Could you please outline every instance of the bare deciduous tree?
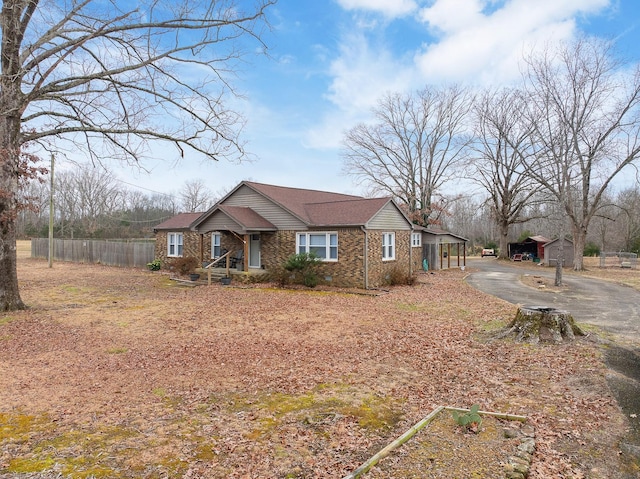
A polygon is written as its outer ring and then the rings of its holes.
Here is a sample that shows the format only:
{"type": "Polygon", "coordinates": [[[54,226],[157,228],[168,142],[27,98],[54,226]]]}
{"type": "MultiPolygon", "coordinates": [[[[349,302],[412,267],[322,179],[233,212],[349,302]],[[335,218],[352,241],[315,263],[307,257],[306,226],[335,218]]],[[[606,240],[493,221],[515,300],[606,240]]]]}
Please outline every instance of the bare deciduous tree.
{"type": "Polygon", "coordinates": [[[115,0],[75,0],[71,2],[48,0],[3,0],[0,16],[1,35],[0,84],[0,310],[24,308],[19,295],[16,270],[15,217],[17,203],[19,158],[22,145],[32,141],[51,151],[82,151],[98,164],[103,156],[135,162],[148,153],[149,141],[164,140],[175,145],[182,156],[187,149],[213,159],[243,156],[244,148],[238,136],[243,119],[222,101],[232,88],[229,80],[244,52],[242,43],[249,38],[259,41],[266,8],[276,0],[257,0],[254,10],[244,11],[231,0],[142,0],[134,2],[115,0]]]}
{"type": "Polygon", "coordinates": [[[540,190],[540,184],[527,174],[525,161],[532,152],[530,139],[532,131],[529,125],[525,122],[523,114],[526,109],[526,100],[519,90],[506,89],[498,92],[486,92],[474,103],[475,125],[475,139],[473,145],[474,159],[470,164],[470,178],[484,189],[488,195],[488,201],[500,232],[499,247],[499,258],[508,258],[508,240],[509,230],[512,225],[529,221],[533,217],[526,211],[540,190]]]}
{"type": "Polygon", "coordinates": [[[638,160],[640,152],[640,76],[637,71],[630,75],[616,62],[610,44],[595,40],[583,39],[571,44],[566,44],[527,59],[526,88],[530,95],[531,120],[534,127],[534,145],[537,149],[535,159],[529,162],[529,173],[551,193],[562,206],[570,221],[574,248],[574,270],[583,270],[583,253],[588,228],[601,203],[603,195],[614,178],[628,165],[638,160]]]}
{"type": "Polygon", "coordinates": [[[468,139],[466,122],[471,100],[470,92],[460,87],[442,88],[428,87],[414,95],[387,94],[373,111],[375,118],[375,124],[360,124],[347,132],[343,142],[345,163],[344,170],[375,193],[384,193],[394,197],[406,206],[411,219],[427,227],[433,209],[432,200],[434,193],[455,176],[463,159],[468,139]]]}
{"type": "Polygon", "coordinates": [[[640,245],[640,188],[629,188],[622,191],[618,194],[616,204],[619,209],[619,213],[616,223],[620,224],[621,247],[626,251],[638,253],[637,249],[640,245]]]}
{"type": "Polygon", "coordinates": [[[208,189],[204,181],[197,179],[199,180],[188,181],[185,183],[179,194],[183,212],[203,212],[209,208],[214,203],[212,192],[208,189]]]}

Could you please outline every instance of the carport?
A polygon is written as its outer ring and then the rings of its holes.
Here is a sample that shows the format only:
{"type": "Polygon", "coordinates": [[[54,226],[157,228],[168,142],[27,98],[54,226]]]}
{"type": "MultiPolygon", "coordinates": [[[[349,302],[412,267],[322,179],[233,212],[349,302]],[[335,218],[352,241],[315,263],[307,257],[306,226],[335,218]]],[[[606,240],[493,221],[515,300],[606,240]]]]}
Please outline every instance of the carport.
{"type": "Polygon", "coordinates": [[[523,242],[508,243],[508,248],[509,258],[512,258],[516,255],[529,255],[533,258],[537,258],[540,260],[544,260],[544,245],[550,242],[552,240],[540,235],[527,237],[523,242]]]}
{"type": "Polygon", "coordinates": [[[429,270],[435,270],[448,269],[452,267],[461,267],[466,265],[466,245],[467,239],[447,231],[430,226],[428,229],[422,229],[422,237],[423,259],[427,259],[429,270]]]}

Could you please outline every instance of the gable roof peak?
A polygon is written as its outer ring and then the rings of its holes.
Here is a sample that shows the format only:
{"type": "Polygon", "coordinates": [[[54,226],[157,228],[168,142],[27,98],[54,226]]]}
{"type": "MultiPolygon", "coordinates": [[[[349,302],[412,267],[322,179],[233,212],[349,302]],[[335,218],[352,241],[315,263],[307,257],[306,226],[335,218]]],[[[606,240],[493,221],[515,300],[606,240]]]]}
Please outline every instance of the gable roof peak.
{"type": "Polygon", "coordinates": [[[312,200],[316,198],[326,198],[330,201],[330,197],[349,199],[358,199],[362,196],[319,190],[284,186],[274,185],[249,181],[244,181],[240,184],[244,184],[268,196],[273,195],[289,194],[290,195],[308,195],[310,202],[321,202],[324,200],[314,201],[312,200]]]}

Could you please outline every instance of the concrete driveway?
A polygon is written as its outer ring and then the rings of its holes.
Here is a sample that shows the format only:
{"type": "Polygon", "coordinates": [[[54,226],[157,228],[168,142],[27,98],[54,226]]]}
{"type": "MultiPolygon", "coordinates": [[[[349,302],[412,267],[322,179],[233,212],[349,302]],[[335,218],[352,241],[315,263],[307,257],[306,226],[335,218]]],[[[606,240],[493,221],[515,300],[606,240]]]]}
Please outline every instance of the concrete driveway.
{"type": "Polygon", "coordinates": [[[479,290],[518,305],[526,305],[547,306],[569,311],[578,323],[585,323],[597,326],[624,339],[640,345],[640,292],[630,287],[611,282],[563,274],[563,282],[567,287],[566,291],[556,292],[535,289],[522,283],[520,279],[523,274],[533,274],[554,279],[555,271],[551,268],[542,268],[534,270],[526,270],[512,265],[505,261],[499,261],[494,258],[467,259],[467,267],[480,271],[472,272],[467,278],[467,283],[479,290]]]}
{"type": "Polygon", "coordinates": [[[542,268],[533,270],[523,269],[505,261],[499,261],[494,258],[467,259],[467,266],[474,271],[466,279],[467,283],[479,290],[518,305],[547,306],[569,311],[577,322],[594,325],[614,335],[617,339],[602,350],[606,364],[613,372],[607,376],[607,381],[620,407],[629,420],[631,429],[621,446],[630,459],[640,466],[640,292],[630,287],[611,282],[563,274],[563,281],[567,286],[567,290],[562,292],[539,290],[523,284],[519,279],[525,274],[554,278],[556,272],[551,268],[542,268]]]}

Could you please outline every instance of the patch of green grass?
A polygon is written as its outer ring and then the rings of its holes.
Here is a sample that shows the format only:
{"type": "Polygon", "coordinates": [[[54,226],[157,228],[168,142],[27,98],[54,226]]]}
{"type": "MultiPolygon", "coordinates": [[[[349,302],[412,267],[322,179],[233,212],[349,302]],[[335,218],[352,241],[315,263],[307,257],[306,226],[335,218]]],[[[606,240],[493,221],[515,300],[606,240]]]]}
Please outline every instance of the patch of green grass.
{"type": "Polygon", "coordinates": [[[366,429],[373,430],[386,430],[390,429],[398,423],[402,418],[402,413],[397,400],[392,398],[376,396],[369,396],[362,401],[359,405],[347,407],[344,412],[356,417],[360,426],[366,429]]]}
{"type": "Polygon", "coordinates": [[[73,285],[62,285],[61,287],[63,291],[71,293],[78,293],[85,292],[88,290],[83,290],[83,289],[77,286],[73,285]]]}
{"type": "Polygon", "coordinates": [[[615,335],[607,331],[606,331],[599,327],[594,325],[584,323],[580,323],[579,326],[585,333],[591,333],[606,339],[610,340],[615,341],[616,337],[615,335]]]}
{"type": "Polygon", "coordinates": [[[482,331],[487,332],[496,332],[506,327],[507,322],[501,319],[495,319],[491,320],[478,322],[478,326],[482,331]]]}
{"type": "MultiPolygon", "coordinates": [[[[207,422],[209,418],[205,415],[178,416],[170,426],[176,433],[171,437],[144,434],[137,430],[135,424],[131,426],[98,424],[79,424],[67,425],[63,431],[60,424],[47,416],[10,413],[0,413],[0,449],[13,451],[12,456],[6,457],[3,471],[18,474],[48,473],[53,469],[70,479],[95,479],[119,477],[145,477],[151,479],[161,479],[169,477],[182,477],[187,471],[190,458],[205,461],[213,461],[218,454],[215,448],[221,439],[211,434],[203,435],[201,431],[203,420],[207,422]],[[153,459],[140,462],[140,450],[158,450],[153,459]],[[177,454],[175,443],[176,439],[187,450],[177,454]]],[[[156,392],[166,398],[166,391],[159,387],[156,392]]]]}
{"type": "Polygon", "coordinates": [[[416,312],[420,311],[424,309],[423,305],[412,303],[397,303],[397,307],[400,311],[407,312],[416,312]]]}
{"type": "Polygon", "coordinates": [[[123,354],[128,352],[128,348],[124,347],[115,347],[107,350],[107,353],[110,354],[123,354]]]}
{"type": "Polygon", "coordinates": [[[152,389],[152,393],[156,396],[162,398],[166,397],[167,393],[165,388],[159,387],[152,389]]]}
{"type": "Polygon", "coordinates": [[[226,399],[229,409],[236,412],[243,411],[252,412],[256,417],[257,427],[246,435],[247,439],[256,440],[267,437],[285,421],[292,420],[303,422],[314,426],[317,434],[323,435],[322,425],[326,417],[347,416],[355,417],[360,427],[371,430],[389,430],[402,419],[400,403],[396,398],[371,395],[362,396],[360,392],[346,386],[336,385],[320,385],[311,391],[300,395],[290,395],[282,393],[265,394],[253,399],[237,395],[226,399]]]}
{"type": "Polygon", "coordinates": [[[17,413],[12,414],[6,413],[0,413],[0,443],[7,441],[16,442],[26,442],[32,434],[37,433],[46,428],[51,422],[47,415],[39,416],[17,413]]]}
{"type": "Polygon", "coordinates": [[[35,473],[45,471],[51,469],[56,464],[55,460],[48,456],[44,458],[33,458],[29,457],[23,458],[23,457],[10,460],[7,470],[13,473],[35,473]]]}

